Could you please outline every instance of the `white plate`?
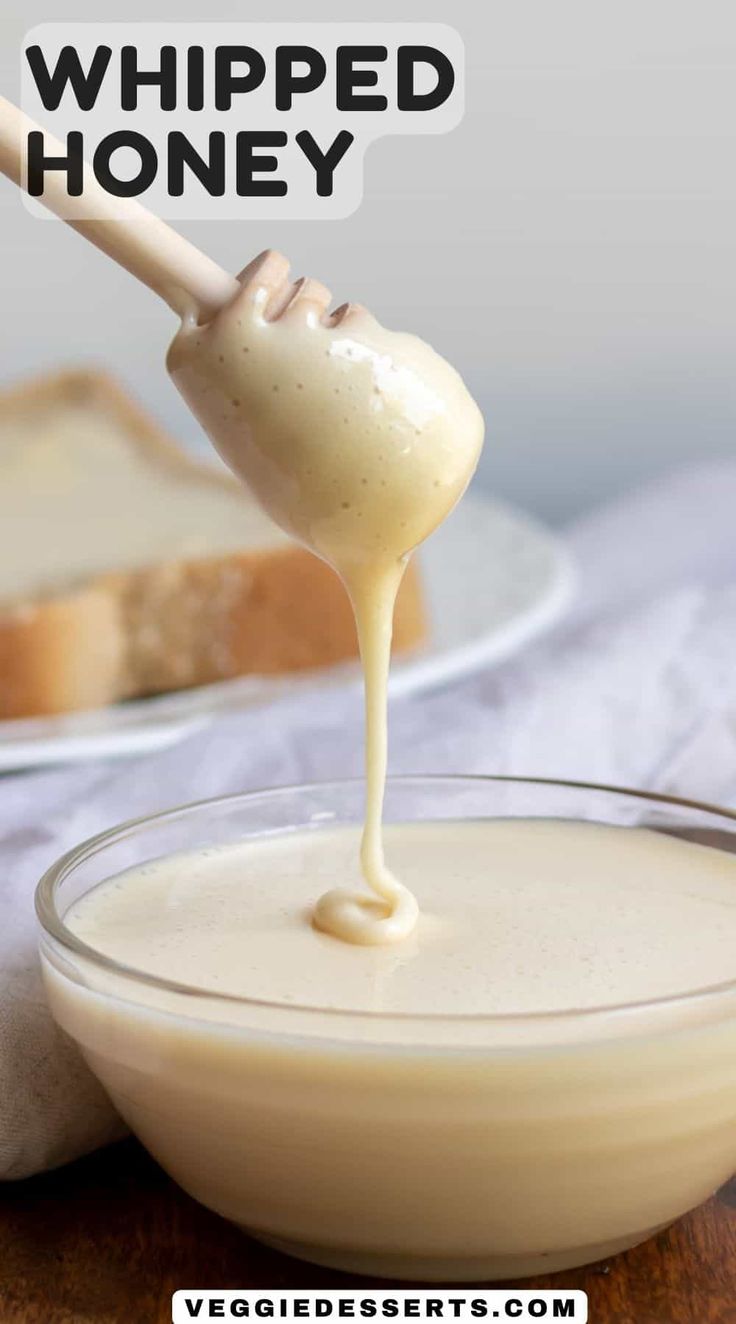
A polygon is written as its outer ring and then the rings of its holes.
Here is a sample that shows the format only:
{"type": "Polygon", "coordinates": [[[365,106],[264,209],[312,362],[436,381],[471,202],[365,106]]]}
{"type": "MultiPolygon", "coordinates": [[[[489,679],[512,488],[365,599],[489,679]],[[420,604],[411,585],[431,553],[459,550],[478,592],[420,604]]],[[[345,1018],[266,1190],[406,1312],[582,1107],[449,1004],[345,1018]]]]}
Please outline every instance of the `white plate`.
{"type": "MultiPolygon", "coordinates": [[[[560,541],[529,517],[496,501],[471,495],[422,550],[421,563],[430,617],[430,644],[392,668],[391,693],[395,696],[440,686],[475,669],[500,662],[554,622],[568,603],[574,579],[569,559],[560,541]]],[[[267,704],[286,694],[358,680],[356,664],[288,677],[247,677],[83,713],[0,722],[0,772],[98,757],[126,756],[161,749],[178,741],[223,711],[267,704]]]]}

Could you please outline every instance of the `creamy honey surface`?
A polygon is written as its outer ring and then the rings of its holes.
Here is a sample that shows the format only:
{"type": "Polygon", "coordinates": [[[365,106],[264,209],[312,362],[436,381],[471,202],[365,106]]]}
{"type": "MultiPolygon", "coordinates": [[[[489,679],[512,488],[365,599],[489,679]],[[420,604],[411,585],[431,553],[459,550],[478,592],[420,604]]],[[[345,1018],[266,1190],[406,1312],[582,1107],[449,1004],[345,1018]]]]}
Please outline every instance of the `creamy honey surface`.
{"type": "Polygon", "coordinates": [[[733,978],[736,952],[736,857],[647,830],[552,820],[468,821],[388,825],[385,836],[393,866],[420,903],[420,918],[412,935],[399,945],[356,947],[316,931],[309,921],[315,898],[333,885],[357,886],[357,830],[348,827],[285,834],[163,859],[107,881],[78,901],[65,920],[75,933],[93,948],[139,970],[212,991],[289,1005],[410,1014],[490,1015],[588,1008],[682,993],[733,978]]]}

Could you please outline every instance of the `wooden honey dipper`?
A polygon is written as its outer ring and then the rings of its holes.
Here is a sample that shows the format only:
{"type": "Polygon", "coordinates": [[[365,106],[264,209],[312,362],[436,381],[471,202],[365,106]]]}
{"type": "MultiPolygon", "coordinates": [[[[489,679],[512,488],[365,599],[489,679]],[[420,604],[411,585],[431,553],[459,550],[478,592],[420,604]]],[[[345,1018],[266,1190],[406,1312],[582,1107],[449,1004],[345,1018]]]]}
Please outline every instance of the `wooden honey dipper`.
{"type": "MultiPolygon", "coordinates": [[[[101,187],[90,170],[86,168],[82,195],[70,197],[59,171],[49,172],[40,202],[162,298],[180,317],[195,316],[197,321],[206,322],[235,297],[247,283],[256,281],[269,292],[265,316],[274,321],[297,301],[311,304],[325,325],[336,326],[355,305],[345,304],[330,315],[327,311],[331,300],[330,290],[311,277],[288,282],[289,262],[284,256],[270,249],[259,255],[235,278],[163,221],[132,198],[113,198],[101,187]]],[[[28,132],[39,131],[39,126],[5,98],[0,97],[0,171],[25,190],[28,132]]],[[[66,148],[43,130],[45,149],[55,155],[66,155],[66,148]]]]}

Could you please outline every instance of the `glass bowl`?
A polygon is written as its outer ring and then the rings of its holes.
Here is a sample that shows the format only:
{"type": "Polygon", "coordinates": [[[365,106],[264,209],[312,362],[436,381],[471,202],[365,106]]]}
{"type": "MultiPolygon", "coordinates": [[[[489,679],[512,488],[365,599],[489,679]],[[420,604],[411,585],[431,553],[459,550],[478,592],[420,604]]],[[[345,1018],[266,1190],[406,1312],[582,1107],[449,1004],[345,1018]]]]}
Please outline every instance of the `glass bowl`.
{"type": "MultiPolygon", "coordinates": [[[[197,987],[195,972],[184,970],[177,983],[120,965],[83,944],[63,920],[75,900],[115,874],[161,857],[258,836],[361,823],[365,788],[359,781],[279,789],[203,802],[122,825],[79,845],[50,869],[36,891],[44,975],[53,1016],[77,1045],[130,1128],[182,1187],[207,1206],[273,1246],[318,1263],[373,1276],[469,1282],[551,1272],[606,1257],[641,1241],[705,1199],[736,1168],[736,982],[644,1002],[528,1015],[400,1015],[334,1011],[228,996],[197,987]]],[[[596,785],[528,779],[439,776],[388,779],[386,822],[511,818],[573,819],[649,828],[732,853],[736,842],[736,815],[701,804],[596,785]]]]}

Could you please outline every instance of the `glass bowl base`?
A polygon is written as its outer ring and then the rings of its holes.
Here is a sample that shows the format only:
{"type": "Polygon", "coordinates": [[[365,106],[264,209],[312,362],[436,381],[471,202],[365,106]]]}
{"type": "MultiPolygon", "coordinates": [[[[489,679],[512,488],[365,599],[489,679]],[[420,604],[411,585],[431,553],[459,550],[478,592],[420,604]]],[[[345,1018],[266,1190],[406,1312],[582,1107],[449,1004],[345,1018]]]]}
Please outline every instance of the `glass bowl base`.
{"type": "Polygon", "coordinates": [[[296,1258],[322,1266],[366,1277],[410,1280],[417,1283],[440,1282],[464,1283],[501,1281],[559,1272],[605,1260],[632,1248],[670,1225],[666,1223],[658,1227],[612,1241],[575,1247],[557,1251],[517,1254],[448,1257],[362,1251],[282,1239],[243,1226],[242,1230],[265,1245],[296,1258]]]}

